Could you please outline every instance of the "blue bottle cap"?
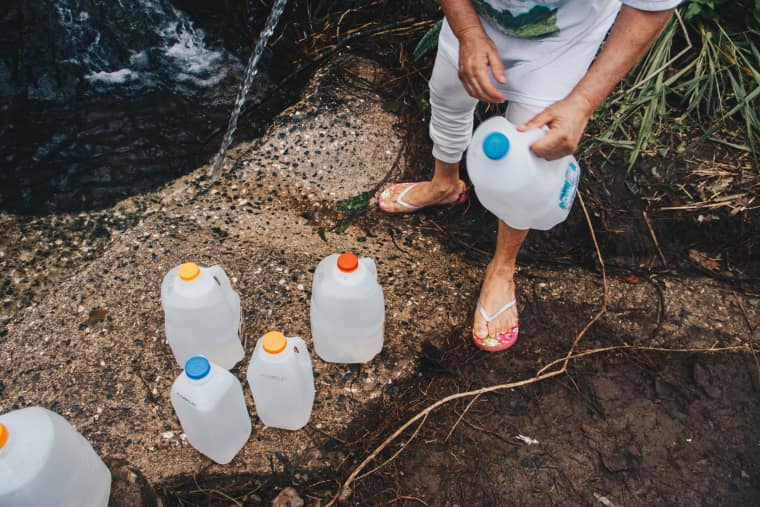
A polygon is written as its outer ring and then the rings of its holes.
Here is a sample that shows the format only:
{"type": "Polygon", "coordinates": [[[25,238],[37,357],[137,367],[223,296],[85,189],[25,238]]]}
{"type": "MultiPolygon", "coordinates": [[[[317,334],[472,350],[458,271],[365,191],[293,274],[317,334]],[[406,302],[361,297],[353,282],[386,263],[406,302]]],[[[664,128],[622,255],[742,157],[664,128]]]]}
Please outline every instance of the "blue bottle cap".
{"type": "Polygon", "coordinates": [[[199,356],[194,356],[187,360],[185,367],[185,372],[188,377],[193,380],[198,380],[207,376],[211,368],[209,361],[205,357],[199,356]]]}
{"type": "Polygon", "coordinates": [[[483,142],[483,151],[488,158],[492,160],[498,160],[504,157],[508,153],[510,146],[509,139],[503,134],[499,132],[493,132],[486,136],[483,142]]]}

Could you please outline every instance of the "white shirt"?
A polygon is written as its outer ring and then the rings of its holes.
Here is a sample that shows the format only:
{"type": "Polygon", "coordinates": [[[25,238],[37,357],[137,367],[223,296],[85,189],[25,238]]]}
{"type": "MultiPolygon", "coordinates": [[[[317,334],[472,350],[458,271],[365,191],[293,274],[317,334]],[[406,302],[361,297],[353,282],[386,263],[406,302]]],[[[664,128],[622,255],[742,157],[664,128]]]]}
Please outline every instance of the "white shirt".
{"type": "MultiPolygon", "coordinates": [[[[617,0],[546,0],[539,2],[524,0],[474,0],[473,4],[481,17],[481,23],[487,34],[494,42],[504,63],[508,82],[506,86],[497,85],[507,95],[507,100],[534,106],[544,107],[565,97],[585,74],[621,7],[621,2],[617,0]]],[[[458,68],[459,43],[445,20],[439,40],[439,49],[445,58],[458,68]]],[[[624,4],[643,10],[665,10],[677,6],[681,0],[623,0],[624,4]]]]}

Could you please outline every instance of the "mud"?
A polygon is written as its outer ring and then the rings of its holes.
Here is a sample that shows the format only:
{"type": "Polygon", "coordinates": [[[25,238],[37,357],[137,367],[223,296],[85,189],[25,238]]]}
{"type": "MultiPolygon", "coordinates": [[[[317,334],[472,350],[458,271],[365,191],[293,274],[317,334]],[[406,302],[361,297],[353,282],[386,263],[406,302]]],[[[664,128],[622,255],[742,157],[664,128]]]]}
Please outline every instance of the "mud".
{"type": "MultiPolygon", "coordinates": [[[[563,379],[479,397],[471,406],[466,399],[436,411],[399,458],[356,485],[351,500],[360,505],[387,504],[477,505],[754,505],[760,497],[758,478],[760,450],[753,430],[760,416],[756,401],[758,393],[757,364],[747,355],[728,354],[707,356],[691,354],[637,353],[585,358],[574,364],[563,379]]],[[[496,384],[519,374],[512,360],[477,360],[460,369],[459,378],[442,378],[440,374],[424,375],[426,400],[433,400],[468,382],[475,386],[496,384]]],[[[390,458],[399,446],[389,449],[377,462],[390,458]]],[[[446,362],[457,359],[449,353],[444,363],[450,370],[457,367],[446,362]]],[[[409,398],[418,400],[420,393],[415,391],[409,398]]]]}

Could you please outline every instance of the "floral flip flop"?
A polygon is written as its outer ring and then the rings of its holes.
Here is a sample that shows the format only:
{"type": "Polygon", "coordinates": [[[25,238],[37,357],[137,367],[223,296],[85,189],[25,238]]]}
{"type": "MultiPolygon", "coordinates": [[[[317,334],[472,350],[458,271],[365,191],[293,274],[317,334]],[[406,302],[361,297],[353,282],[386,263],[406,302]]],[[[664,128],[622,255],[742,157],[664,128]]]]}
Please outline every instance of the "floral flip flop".
{"type": "MultiPolygon", "coordinates": [[[[504,333],[499,333],[494,337],[490,335],[482,339],[476,335],[474,329],[472,333],[474,342],[477,347],[488,352],[498,352],[509,348],[515,344],[518,338],[519,326],[518,321],[510,330],[504,333]]],[[[506,304],[492,315],[488,315],[482,304],[478,300],[477,308],[487,323],[490,323],[516,304],[516,298],[506,304]]]]}
{"type": "Polygon", "coordinates": [[[378,205],[381,210],[387,213],[410,213],[429,206],[448,204],[461,204],[467,201],[468,197],[466,185],[455,201],[451,203],[436,203],[424,206],[418,206],[407,203],[404,199],[411,190],[421,182],[406,182],[404,183],[397,183],[384,190],[378,197],[378,205]],[[395,211],[388,210],[388,204],[399,204],[403,209],[395,211]],[[399,195],[393,200],[392,195],[401,188],[403,189],[399,195]]]}

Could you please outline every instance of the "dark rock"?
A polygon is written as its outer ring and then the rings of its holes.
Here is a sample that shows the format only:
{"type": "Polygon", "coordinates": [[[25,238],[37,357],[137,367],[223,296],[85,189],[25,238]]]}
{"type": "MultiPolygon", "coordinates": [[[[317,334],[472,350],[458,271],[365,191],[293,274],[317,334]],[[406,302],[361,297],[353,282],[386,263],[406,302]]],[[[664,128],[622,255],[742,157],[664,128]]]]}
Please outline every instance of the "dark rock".
{"type": "Polygon", "coordinates": [[[721,388],[713,383],[711,372],[708,367],[702,365],[702,364],[698,362],[693,365],[692,374],[695,384],[699,387],[711,398],[715,399],[720,397],[722,393],[721,388]]]}
{"type": "Polygon", "coordinates": [[[303,499],[299,496],[297,491],[292,487],[288,487],[281,492],[272,502],[272,507],[303,507],[304,503],[303,499]]]}
{"type": "Polygon", "coordinates": [[[117,458],[113,458],[104,460],[112,473],[112,480],[109,504],[110,507],[162,507],[163,503],[156,493],[154,489],[140,471],[125,461],[117,458]]]}
{"type": "Polygon", "coordinates": [[[100,308],[95,308],[90,311],[87,321],[84,323],[88,326],[91,327],[101,322],[106,318],[107,314],[107,310],[100,308]]]}
{"type": "Polygon", "coordinates": [[[625,454],[616,449],[611,449],[611,450],[599,453],[603,466],[610,472],[620,472],[628,469],[628,461],[625,454]]]}

